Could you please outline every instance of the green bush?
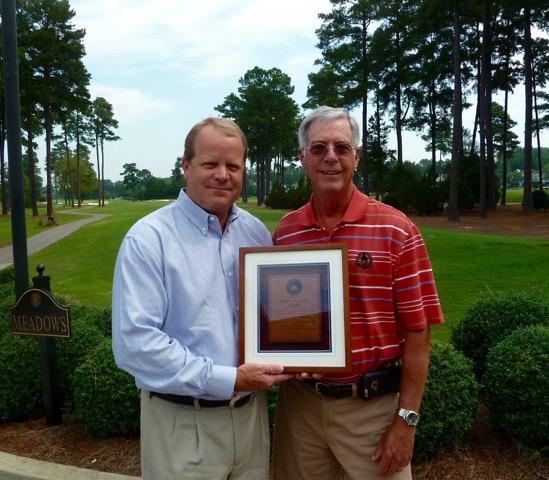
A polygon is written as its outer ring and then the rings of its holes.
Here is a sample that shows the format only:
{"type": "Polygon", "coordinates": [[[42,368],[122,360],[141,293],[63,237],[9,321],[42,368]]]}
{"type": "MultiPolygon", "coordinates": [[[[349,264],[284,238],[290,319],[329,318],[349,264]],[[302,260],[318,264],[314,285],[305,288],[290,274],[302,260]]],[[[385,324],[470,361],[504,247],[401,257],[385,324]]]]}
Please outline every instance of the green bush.
{"type": "Polygon", "coordinates": [[[110,339],[104,339],[87,357],[83,363],[75,370],[73,377],[74,399],[74,414],[77,421],[87,432],[98,437],[105,437],[116,434],[125,435],[136,434],[139,430],[139,417],[140,401],[139,392],[132,377],[124,371],[118,369],[115,364],[110,339]]]}
{"type": "Polygon", "coordinates": [[[96,327],[101,334],[106,337],[111,337],[112,333],[112,316],[111,309],[102,307],[80,304],[72,302],[61,303],[69,308],[71,315],[72,322],[83,321],[96,327]]]}
{"type": "Polygon", "coordinates": [[[14,269],[13,266],[10,266],[0,270],[0,285],[3,285],[7,283],[14,283],[15,277],[14,269]]]}
{"type": "Polygon", "coordinates": [[[549,323],[549,303],[540,297],[539,292],[528,292],[508,293],[492,295],[479,301],[466,312],[452,331],[452,343],[460,351],[473,360],[475,373],[478,379],[482,378],[485,368],[486,359],[489,349],[511,333],[518,327],[527,325],[549,323]]]}
{"type": "Polygon", "coordinates": [[[280,184],[279,182],[275,181],[272,185],[270,192],[266,195],[265,202],[265,206],[276,209],[284,209],[288,208],[288,199],[287,197],[288,193],[284,185],[280,184]]]}
{"type": "Polygon", "coordinates": [[[387,174],[385,182],[385,187],[387,192],[383,197],[383,202],[405,212],[413,210],[413,204],[417,196],[418,186],[422,176],[420,168],[416,165],[410,162],[405,162],[402,164],[392,166],[387,174]]]}
{"type": "Polygon", "coordinates": [[[439,213],[443,211],[445,200],[442,190],[443,187],[438,183],[434,181],[432,175],[424,175],[418,182],[416,192],[414,197],[412,200],[412,207],[418,215],[429,215],[439,213]]]}
{"type": "Polygon", "coordinates": [[[414,456],[414,461],[422,461],[435,455],[443,449],[457,445],[473,424],[478,401],[479,386],[475,378],[472,367],[472,362],[457,351],[449,344],[442,344],[433,342],[430,360],[430,367],[421,408],[421,417],[417,429],[414,456]]]}
{"type": "Polygon", "coordinates": [[[21,337],[7,333],[0,337],[0,395],[0,421],[15,420],[38,416],[42,411],[41,375],[38,344],[34,338],[21,337]]]}
{"type": "Polygon", "coordinates": [[[305,176],[301,176],[298,181],[297,185],[288,188],[278,182],[274,182],[269,193],[266,197],[265,202],[267,207],[279,209],[288,209],[293,210],[302,206],[308,202],[312,192],[309,179],[305,176]]]}
{"type": "Polygon", "coordinates": [[[70,339],[59,340],[56,342],[57,360],[57,365],[59,392],[64,401],[65,407],[67,411],[71,411],[73,404],[73,377],[75,369],[83,363],[89,353],[95,349],[102,341],[105,337],[101,334],[94,324],[87,322],[85,316],[72,320],[72,330],[70,339]]]}
{"type": "Polygon", "coordinates": [[[11,320],[10,309],[15,303],[15,296],[12,290],[11,296],[7,296],[0,299],[0,336],[9,332],[11,332],[11,320]]]}
{"type": "Polygon", "coordinates": [[[549,427],[548,403],[549,397],[549,325],[536,325],[518,329],[495,346],[489,353],[485,377],[486,399],[490,412],[491,421],[496,429],[526,445],[534,447],[547,447],[549,427]]]}
{"type": "Polygon", "coordinates": [[[534,190],[532,193],[533,204],[535,209],[538,210],[542,209],[545,210],[549,209],[549,195],[546,191],[542,190],[534,190]]]}

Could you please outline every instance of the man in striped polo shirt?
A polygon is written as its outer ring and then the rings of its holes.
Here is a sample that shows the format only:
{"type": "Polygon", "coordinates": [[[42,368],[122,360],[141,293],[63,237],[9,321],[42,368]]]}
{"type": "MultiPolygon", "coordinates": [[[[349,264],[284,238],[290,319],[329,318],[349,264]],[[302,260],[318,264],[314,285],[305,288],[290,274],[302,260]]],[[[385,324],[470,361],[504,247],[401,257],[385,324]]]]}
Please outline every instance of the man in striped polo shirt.
{"type": "Polygon", "coordinates": [[[286,215],[277,226],[273,238],[277,245],[333,243],[345,242],[348,247],[352,359],[352,372],[344,374],[327,374],[320,379],[304,374],[300,380],[291,380],[280,386],[275,429],[273,466],[275,480],[327,480],[344,478],[368,480],[378,478],[411,479],[410,461],[412,454],[419,409],[427,375],[430,349],[430,325],[443,322],[443,317],[426,248],[418,229],[403,213],[363,194],[354,186],[352,179],[360,158],[358,124],[345,109],[322,106],[310,113],[299,127],[299,154],[303,167],[311,181],[313,195],[306,205],[286,215]]]}

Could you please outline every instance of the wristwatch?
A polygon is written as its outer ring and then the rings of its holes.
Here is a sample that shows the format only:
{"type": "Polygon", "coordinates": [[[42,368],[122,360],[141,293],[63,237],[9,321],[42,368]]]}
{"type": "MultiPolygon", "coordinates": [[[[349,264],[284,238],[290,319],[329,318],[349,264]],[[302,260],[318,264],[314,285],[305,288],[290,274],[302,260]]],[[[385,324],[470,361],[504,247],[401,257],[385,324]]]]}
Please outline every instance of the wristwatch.
{"type": "Polygon", "coordinates": [[[396,413],[399,416],[409,425],[411,426],[415,426],[418,424],[419,420],[419,415],[420,414],[415,411],[402,408],[397,408],[396,413]]]}

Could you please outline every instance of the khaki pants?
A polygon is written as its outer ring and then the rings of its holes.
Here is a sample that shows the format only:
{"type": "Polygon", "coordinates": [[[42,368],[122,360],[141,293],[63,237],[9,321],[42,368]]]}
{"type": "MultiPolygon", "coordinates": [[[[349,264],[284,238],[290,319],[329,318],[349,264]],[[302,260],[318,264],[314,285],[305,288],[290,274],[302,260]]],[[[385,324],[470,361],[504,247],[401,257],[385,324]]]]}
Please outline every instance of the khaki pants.
{"type": "Polygon", "coordinates": [[[377,476],[377,462],[373,462],[371,458],[383,433],[393,419],[398,402],[398,394],[390,394],[373,398],[367,401],[357,398],[333,399],[321,396],[311,388],[296,380],[290,380],[280,385],[275,424],[273,468],[273,480],[337,480],[341,479],[364,480],[376,479],[411,480],[410,464],[401,472],[388,477],[377,476]]]}
{"type": "Polygon", "coordinates": [[[247,404],[238,408],[223,407],[215,408],[197,408],[173,403],[150,395],[146,390],[141,393],[141,463],[143,480],[185,480],[189,479],[206,480],[264,480],[268,477],[269,461],[269,435],[266,396],[264,392],[259,393],[247,404]]]}

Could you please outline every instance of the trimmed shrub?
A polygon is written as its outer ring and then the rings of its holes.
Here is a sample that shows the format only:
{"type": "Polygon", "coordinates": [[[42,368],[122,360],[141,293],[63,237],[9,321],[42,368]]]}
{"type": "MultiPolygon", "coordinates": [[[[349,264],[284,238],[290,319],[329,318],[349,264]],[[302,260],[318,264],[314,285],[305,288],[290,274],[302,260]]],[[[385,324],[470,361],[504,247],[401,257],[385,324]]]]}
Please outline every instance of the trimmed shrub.
{"type": "Polygon", "coordinates": [[[434,181],[431,175],[424,175],[418,182],[415,196],[412,201],[412,207],[418,215],[430,215],[442,212],[444,208],[445,197],[442,190],[443,186],[437,182],[434,181]]]}
{"type": "Polygon", "coordinates": [[[116,434],[125,435],[136,434],[139,430],[139,422],[140,396],[133,377],[118,368],[115,364],[110,339],[104,339],[87,357],[83,363],[75,370],[73,377],[74,399],[74,414],[77,421],[87,432],[97,437],[105,437],[116,434]]]}
{"type": "Polygon", "coordinates": [[[10,321],[10,307],[15,304],[15,296],[12,291],[11,296],[7,296],[0,299],[0,336],[7,333],[11,332],[10,321]]]}
{"type": "Polygon", "coordinates": [[[93,351],[101,342],[105,338],[99,331],[93,323],[89,323],[85,317],[80,317],[72,321],[72,335],[70,339],[64,339],[56,342],[57,356],[57,366],[59,390],[60,394],[64,400],[66,410],[71,412],[73,404],[73,377],[75,369],[83,363],[89,353],[93,351]]]}
{"type": "Polygon", "coordinates": [[[475,378],[472,367],[472,362],[457,351],[449,344],[444,344],[433,342],[430,360],[430,367],[421,408],[421,417],[417,429],[413,461],[421,461],[434,456],[443,449],[457,445],[473,424],[478,403],[478,396],[479,386],[475,378]]]}
{"type": "Polygon", "coordinates": [[[383,196],[383,202],[404,212],[412,211],[414,201],[416,197],[419,183],[422,177],[421,170],[418,166],[410,162],[405,162],[401,165],[396,165],[392,166],[386,176],[385,183],[385,189],[387,193],[383,196]]]}
{"type": "Polygon", "coordinates": [[[452,342],[455,347],[473,360],[475,373],[478,379],[482,378],[489,349],[519,327],[534,324],[549,324],[549,303],[540,297],[539,293],[535,292],[525,292],[496,294],[480,300],[466,312],[452,332],[452,342]]]}
{"type": "Polygon", "coordinates": [[[13,266],[10,266],[0,270],[0,285],[3,285],[7,283],[13,283],[15,279],[15,275],[13,266]]]}
{"type": "Polygon", "coordinates": [[[266,197],[265,202],[266,206],[273,208],[294,210],[302,206],[308,202],[312,192],[310,182],[308,176],[301,176],[296,186],[292,186],[288,188],[278,182],[274,182],[269,193],[266,197]]]}
{"type": "Polygon", "coordinates": [[[288,193],[284,185],[280,184],[279,182],[275,181],[272,185],[270,192],[266,196],[265,201],[265,205],[268,207],[278,209],[284,209],[288,208],[288,199],[287,197],[288,193]]]}
{"type": "Polygon", "coordinates": [[[541,209],[545,210],[549,209],[549,195],[546,191],[542,190],[534,190],[532,193],[533,205],[536,210],[540,210],[541,209]]]}
{"type": "Polygon", "coordinates": [[[490,412],[491,422],[497,430],[522,443],[534,447],[547,447],[549,427],[549,417],[547,413],[547,404],[549,397],[549,325],[536,325],[518,329],[495,346],[489,353],[485,377],[486,399],[490,412]]]}
{"type": "Polygon", "coordinates": [[[104,337],[112,337],[112,316],[111,309],[102,307],[81,304],[70,302],[61,304],[68,306],[66,307],[70,309],[72,322],[83,321],[94,326],[104,337]]]}
{"type": "Polygon", "coordinates": [[[38,342],[34,339],[18,336],[8,333],[0,337],[0,387],[0,421],[17,420],[37,416],[42,412],[42,396],[38,342]]]}

